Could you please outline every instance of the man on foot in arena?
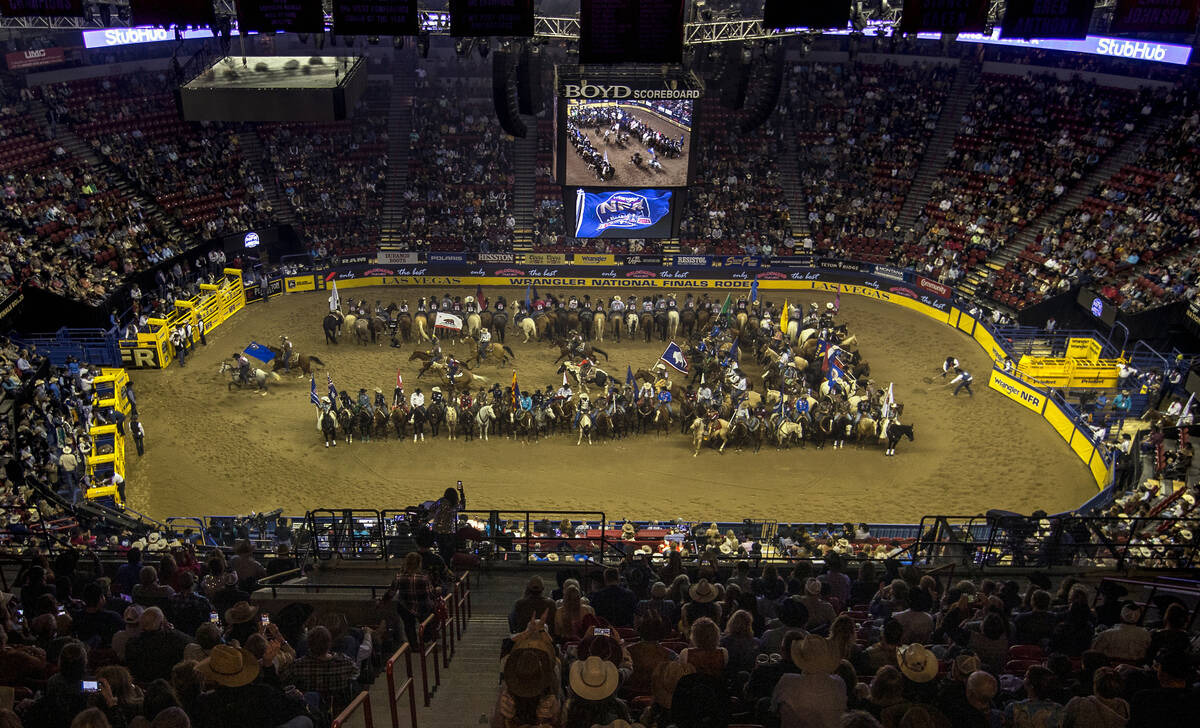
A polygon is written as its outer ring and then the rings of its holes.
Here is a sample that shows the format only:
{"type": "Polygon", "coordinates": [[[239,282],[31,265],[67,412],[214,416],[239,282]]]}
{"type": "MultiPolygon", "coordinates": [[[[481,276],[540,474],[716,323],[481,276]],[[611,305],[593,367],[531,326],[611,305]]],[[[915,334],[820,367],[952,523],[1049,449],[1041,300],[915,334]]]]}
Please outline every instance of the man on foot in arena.
{"type": "Polygon", "coordinates": [[[948,356],[944,362],[942,367],[943,371],[942,378],[946,377],[948,373],[957,369],[959,365],[958,360],[952,356],[948,356]]]}
{"type": "Polygon", "coordinates": [[[491,343],[491,333],[489,329],[485,328],[480,328],[478,335],[478,357],[481,363],[482,362],[491,343]]]}
{"type": "Polygon", "coordinates": [[[416,409],[425,405],[425,398],[420,387],[419,387],[410,395],[410,404],[411,408],[416,409]]]}
{"type": "Polygon", "coordinates": [[[957,375],[949,384],[953,385],[957,384],[952,395],[957,396],[960,390],[965,389],[968,394],[973,397],[973,393],[970,387],[972,381],[972,377],[969,372],[961,368],[955,368],[957,375]]]}

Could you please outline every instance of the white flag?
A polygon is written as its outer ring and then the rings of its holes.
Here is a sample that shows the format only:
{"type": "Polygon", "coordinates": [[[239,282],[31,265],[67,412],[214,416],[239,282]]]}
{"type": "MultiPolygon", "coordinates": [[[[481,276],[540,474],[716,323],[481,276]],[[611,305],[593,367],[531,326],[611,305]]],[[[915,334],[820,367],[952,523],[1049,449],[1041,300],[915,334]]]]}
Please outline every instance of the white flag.
{"type": "Polygon", "coordinates": [[[1183,422],[1185,417],[1190,418],[1190,414],[1191,408],[1195,399],[1195,394],[1194,392],[1190,395],[1177,420],[1176,425],[1177,427],[1183,422]]]}
{"type": "Polygon", "coordinates": [[[456,331],[461,331],[462,327],[462,321],[460,317],[444,312],[437,312],[435,323],[435,328],[444,328],[456,331]]]}
{"type": "Polygon", "coordinates": [[[332,312],[340,311],[340,299],[336,284],[336,279],[332,283],[332,292],[329,298],[330,310],[332,312]]]}

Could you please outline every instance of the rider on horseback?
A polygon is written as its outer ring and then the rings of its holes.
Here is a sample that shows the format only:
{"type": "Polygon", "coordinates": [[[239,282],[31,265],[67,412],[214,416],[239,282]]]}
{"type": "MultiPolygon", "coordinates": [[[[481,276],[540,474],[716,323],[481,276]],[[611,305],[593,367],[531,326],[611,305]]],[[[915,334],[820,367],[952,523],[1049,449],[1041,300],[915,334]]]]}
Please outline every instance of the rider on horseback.
{"type": "Polygon", "coordinates": [[[473,405],[473,399],[469,389],[467,389],[460,395],[459,402],[459,407],[465,412],[469,411],[473,405]]]}
{"type": "Polygon", "coordinates": [[[446,363],[447,371],[447,375],[451,382],[453,382],[458,373],[460,363],[452,354],[447,356],[446,363]]]}
{"type": "Polygon", "coordinates": [[[250,380],[250,367],[248,358],[242,352],[235,352],[232,356],[237,365],[238,375],[238,381],[243,384],[249,384],[250,380]]]}
{"type": "Polygon", "coordinates": [[[386,411],[387,407],[387,404],[383,394],[382,389],[377,387],[373,390],[375,395],[374,402],[374,407],[386,411]]]}
{"type": "Polygon", "coordinates": [[[283,366],[285,373],[290,371],[290,367],[293,357],[293,345],[289,338],[285,335],[281,335],[280,338],[281,341],[283,366]]]}
{"type": "Polygon", "coordinates": [[[365,388],[359,388],[357,399],[357,403],[359,407],[372,411],[370,398],[367,393],[365,388]]]}
{"type": "Polygon", "coordinates": [[[487,351],[491,343],[491,333],[489,329],[481,327],[478,333],[478,357],[481,362],[485,358],[487,351]]]}
{"type": "Polygon", "coordinates": [[[668,386],[661,386],[658,395],[658,409],[665,409],[669,418],[673,416],[672,407],[671,408],[672,396],[668,386]]]}
{"type": "Polygon", "coordinates": [[[440,387],[434,386],[431,391],[431,404],[436,404],[443,403],[444,399],[440,387]]]}
{"type": "Polygon", "coordinates": [[[585,358],[580,361],[578,376],[581,382],[589,382],[592,378],[592,372],[593,366],[591,360],[585,358]]]}
{"type": "Polygon", "coordinates": [[[579,395],[579,404],[575,416],[572,429],[578,429],[580,421],[583,415],[586,414],[590,417],[593,417],[593,412],[588,394],[586,392],[579,395]]]}
{"type": "Polygon", "coordinates": [[[569,350],[573,357],[582,357],[584,350],[584,343],[582,335],[576,330],[572,329],[568,334],[568,344],[569,350]]]}

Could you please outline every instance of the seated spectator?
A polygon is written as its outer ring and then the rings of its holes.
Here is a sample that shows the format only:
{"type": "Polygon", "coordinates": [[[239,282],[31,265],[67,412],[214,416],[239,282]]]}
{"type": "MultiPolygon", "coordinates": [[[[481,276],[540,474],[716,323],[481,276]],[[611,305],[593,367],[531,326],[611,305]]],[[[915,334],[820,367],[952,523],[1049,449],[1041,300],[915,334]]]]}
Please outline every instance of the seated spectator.
{"type": "Polygon", "coordinates": [[[658,643],[667,637],[671,631],[666,623],[659,617],[657,612],[651,611],[642,619],[637,628],[639,641],[628,646],[628,652],[632,661],[632,673],[622,686],[632,694],[648,694],[651,689],[652,679],[658,666],[664,663],[674,661],[677,654],[658,643]]]}
{"type": "Polygon", "coordinates": [[[530,725],[546,726],[557,728],[562,725],[563,711],[552,660],[544,651],[537,649],[518,649],[511,652],[505,661],[503,672],[503,685],[496,708],[493,712],[492,728],[517,728],[530,725]]]}
{"type": "Polygon", "coordinates": [[[837,613],[831,603],[822,596],[822,584],[817,578],[808,578],[804,585],[804,595],[799,598],[808,611],[809,616],[805,629],[812,630],[818,627],[827,628],[835,618],[837,613]]]}
{"type": "Polygon", "coordinates": [[[1164,651],[1155,656],[1153,666],[1159,687],[1146,689],[1134,693],[1130,710],[1130,728],[1182,728],[1193,725],[1200,708],[1200,698],[1191,687],[1194,670],[1187,653],[1164,651]]]}
{"type": "Polygon", "coordinates": [[[150,607],[141,616],[140,621],[141,633],[130,639],[126,648],[125,662],[137,680],[143,683],[157,679],[170,677],[172,667],[183,658],[185,646],[190,642],[190,638],[167,623],[161,609],[157,607],[150,607]]]}
{"type": "Polygon", "coordinates": [[[702,617],[691,626],[691,646],[681,651],[678,659],[683,663],[695,666],[698,672],[718,677],[722,676],[729,659],[728,651],[720,645],[720,631],[715,622],[707,617],[702,617]]]}
{"type": "Polygon", "coordinates": [[[863,651],[861,659],[862,670],[864,673],[877,674],[880,668],[888,665],[899,666],[897,651],[903,643],[903,625],[892,618],[885,623],[878,642],[873,644],[863,651]]]}
{"type": "Polygon", "coordinates": [[[106,609],[107,604],[100,586],[93,581],[85,587],[83,592],[85,607],[84,611],[76,616],[73,622],[73,631],[76,637],[87,644],[103,647],[109,646],[113,638],[124,626],[121,615],[106,609]]]}
{"type": "Polygon", "coordinates": [[[22,686],[32,688],[41,687],[43,681],[55,671],[54,665],[46,660],[45,651],[37,647],[22,645],[14,645],[9,642],[9,634],[7,629],[0,629],[0,685],[17,687],[22,686]]]}
{"type": "Polygon", "coordinates": [[[807,609],[798,597],[791,597],[782,601],[778,611],[778,619],[768,623],[768,628],[763,634],[761,640],[761,648],[764,653],[771,653],[786,654],[782,647],[783,640],[790,631],[799,631],[801,635],[805,634],[804,628],[808,621],[808,613],[807,609]]]}
{"type": "Polygon", "coordinates": [[[1051,649],[1057,652],[1061,652],[1072,657],[1078,657],[1090,648],[1094,635],[1094,626],[1092,612],[1086,603],[1074,603],[1068,609],[1064,618],[1055,628],[1051,638],[1051,649]]]}
{"type": "Polygon", "coordinates": [[[637,609],[637,618],[642,619],[651,611],[655,611],[661,620],[670,625],[676,624],[678,620],[678,609],[676,603],[668,597],[668,590],[666,584],[661,581],[655,581],[650,588],[650,598],[639,601],[637,609]]]}
{"type": "Polygon", "coordinates": [[[716,623],[721,622],[723,614],[721,604],[717,601],[721,592],[706,578],[701,578],[693,585],[688,590],[689,601],[682,605],[680,623],[682,632],[686,635],[690,633],[693,624],[702,618],[707,618],[716,623]]]}
{"type": "Polygon", "coordinates": [[[525,625],[535,615],[553,629],[556,628],[556,603],[544,594],[544,584],[541,577],[535,575],[528,580],[523,597],[515,603],[513,612],[510,622],[510,628],[514,631],[521,626],[525,625]]]}
{"type": "Polygon", "coordinates": [[[181,631],[187,634],[194,634],[200,625],[209,621],[211,612],[215,611],[212,604],[204,595],[197,593],[195,575],[189,571],[182,571],[178,578],[179,590],[167,599],[167,610],[173,624],[181,631]]]}
{"type": "Polygon", "coordinates": [[[771,699],[772,712],[779,716],[781,728],[835,728],[840,724],[841,718],[847,707],[847,687],[834,674],[839,662],[826,638],[808,634],[802,640],[794,641],[791,647],[792,661],[800,670],[802,674],[785,674],[779,679],[771,699]]]}
{"type": "Polygon", "coordinates": [[[126,657],[125,648],[130,640],[141,634],[141,617],[145,609],[138,605],[131,605],[124,610],[123,619],[125,625],[124,629],[113,636],[111,643],[112,648],[120,660],[124,661],[126,657]]]}
{"type": "Polygon", "coordinates": [[[1091,695],[1074,697],[1065,706],[1062,724],[1062,728],[1125,728],[1130,718],[1130,707],[1127,701],[1122,699],[1123,681],[1117,670],[1105,667],[1096,671],[1093,678],[1093,691],[1091,695]]]}
{"type": "MultiPolygon", "coordinates": [[[[582,638],[584,618],[596,614],[591,605],[583,603],[581,592],[577,583],[572,583],[565,586],[561,606],[556,607],[554,614],[555,627],[553,632],[562,640],[573,640],[582,638]]],[[[514,621],[517,625],[522,623],[514,621]]]]}
{"type": "Polygon", "coordinates": [[[984,617],[977,631],[971,630],[968,646],[980,659],[984,669],[995,674],[1001,674],[1007,659],[1009,644],[1006,625],[1003,617],[995,612],[989,612],[984,617]]]}
{"type": "Polygon", "coordinates": [[[1133,663],[1141,663],[1145,661],[1152,637],[1146,629],[1138,625],[1142,615],[1142,609],[1133,602],[1127,602],[1121,606],[1120,623],[1099,633],[1092,642],[1092,648],[1106,655],[1109,659],[1133,663]]]}
{"type": "Polygon", "coordinates": [[[339,710],[351,697],[359,671],[357,664],[347,656],[332,651],[332,636],[327,628],[318,625],[307,633],[308,654],[295,661],[291,675],[296,687],[303,692],[317,694],[320,698],[322,707],[333,706],[339,710]]]}
{"type": "Polygon", "coordinates": [[[680,664],[677,660],[660,663],[655,669],[652,676],[652,695],[653,701],[640,718],[641,722],[649,728],[657,728],[669,725],[675,690],[680,680],[685,676],[695,673],[695,668],[689,665],[680,664]]]}
{"type": "Polygon", "coordinates": [[[1020,613],[1014,618],[1015,631],[1014,644],[1042,645],[1048,643],[1059,621],[1057,616],[1049,611],[1051,599],[1050,595],[1046,590],[1039,589],[1034,591],[1030,599],[1031,611],[1020,613]]]}
{"type": "Polygon", "coordinates": [[[632,627],[638,602],[635,593],[620,585],[620,575],[618,569],[608,568],[603,573],[603,587],[588,595],[588,600],[596,615],[614,626],[621,627],[632,627]]]}
{"type": "MultiPolygon", "coordinates": [[[[760,653],[759,640],[753,636],[753,616],[747,610],[738,610],[732,614],[727,623],[724,635],[721,639],[720,644],[722,649],[726,650],[728,656],[727,669],[731,674],[737,674],[743,672],[749,673],[753,668],[760,653]]],[[[696,633],[693,628],[693,638],[696,633]]]]}
{"type": "Polygon", "coordinates": [[[571,696],[567,702],[565,728],[590,728],[594,725],[605,725],[616,720],[630,721],[628,707],[616,695],[619,684],[618,669],[613,663],[596,656],[591,656],[584,660],[577,661],[571,665],[569,677],[571,696]]]}
{"type": "Polygon", "coordinates": [[[259,672],[258,661],[246,650],[224,645],[220,645],[213,649],[212,654],[196,666],[196,670],[204,679],[210,690],[197,697],[192,715],[194,728],[229,728],[234,725],[243,728],[313,728],[303,700],[298,696],[289,695],[264,683],[256,682],[259,672]]]}
{"type": "Polygon", "coordinates": [[[1028,668],[1025,675],[1024,684],[1026,699],[1009,703],[1005,709],[1005,724],[1014,728],[1041,728],[1045,726],[1057,726],[1061,724],[1063,707],[1049,699],[1054,690],[1054,677],[1052,672],[1043,666],[1037,665],[1028,668]]]}
{"type": "Polygon", "coordinates": [[[1148,655],[1158,655],[1162,650],[1175,651],[1186,651],[1190,649],[1191,641],[1191,635],[1187,628],[1188,620],[1188,610],[1184,605],[1174,601],[1167,608],[1164,614],[1162,628],[1152,631],[1150,645],[1148,651],[1148,655]]]}
{"type": "Polygon", "coordinates": [[[909,705],[903,695],[904,680],[898,668],[890,665],[886,665],[878,669],[870,683],[867,703],[864,708],[881,721],[884,712],[896,706],[909,705]]]}
{"type": "Polygon", "coordinates": [[[186,646],[184,652],[184,659],[200,662],[211,654],[212,649],[223,642],[221,630],[219,625],[207,621],[198,627],[195,633],[195,640],[186,646]]]}

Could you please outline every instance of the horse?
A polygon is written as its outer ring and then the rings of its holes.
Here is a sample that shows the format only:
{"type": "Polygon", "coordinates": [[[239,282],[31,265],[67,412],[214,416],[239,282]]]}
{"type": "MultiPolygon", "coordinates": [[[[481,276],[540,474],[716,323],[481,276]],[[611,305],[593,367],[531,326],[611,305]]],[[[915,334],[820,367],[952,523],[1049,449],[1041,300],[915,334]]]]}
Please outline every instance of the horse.
{"type": "Polygon", "coordinates": [[[336,436],[338,424],[337,418],[331,409],[319,413],[317,426],[319,431],[321,431],[325,440],[325,445],[327,448],[331,446],[337,447],[336,436]]]}
{"type": "Polygon", "coordinates": [[[696,324],[696,312],[692,309],[686,308],[678,314],[681,329],[685,337],[690,338],[695,330],[696,324]]]}
{"type": "Polygon", "coordinates": [[[825,443],[832,433],[834,428],[834,417],[829,412],[825,411],[814,415],[814,425],[812,432],[817,449],[823,449],[825,443]]]}
{"type": "Polygon", "coordinates": [[[707,441],[719,438],[721,442],[718,452],[723,453],[725,447],[728,443],[730,439],[730,424],[728,420],[722,419],[715,419],[708,425],[703,439],[707,441]]]}
{"type": "Polygon", "coordinates": [[[431,338],[428,332],[429,327],[427,313],[419,312],[413,316],[413,322],[416,332],[418,340],[422,342],[429,341],[431,338]]]}
{"type": "Polygon", "coordinates": [[[383,407],[379,407],[374,410],[373,417],[373,435],[379,438],[386,439],[387,433],[387,429],[389,422],[389,413],[383,407]]]}
{"type": "Polygon", "coordinates": [[[877,423],[871,418],[864,415],[860,420],[855,429],[854,436],[858,449],[864,448],[868,442],[876,438],[877,423]]]}
{"type": "Polygon", "coordinates": [[[671,416],[668,412],[666,407],[660,405],[657,409],[653,421],[654,427],[656,434],[660,429],[664,436],[669,435],[671,424],[671,416]]]}
{"type": "Polygon", "coordinates": [[[776,438],[778,445],[790,449],[791,443],[796,442],[804,448],[804,431],[801,423],[797,422],[783,421],[778,426],[776,430],[776,438]]]}
{"type": "Polygon", "coordinates": [[[356,342],[366,346],[370,342],[371,334],[371,324],[369,320],[365,318],[359,318],[354,321],[352,330],[354,334],[356,342]]]}
{"type": "Polygon", "coordinates": [[[427,413],[424,406],[420,406],[412,409],[409,414],[408,419],[410,425],[411,423],[413,430],[413,441],[417,442],[418,438],[424,442],[424,426],[427,419],[427,413]]]}
{"type": "Polygon", "coordinates": [[[465,323],[466,325],[466,335],[470,338],[477,338],[478,334],[482,327],[481,319],[478,313],[473,312],[468,314],[467,314],[465,323]]]}
{"type": "Polygon", "coordinates": [[[372,412],[367,407],[361,407],[353,414],[353,421],[361,439],[365,442],[369,442],[371,437],[374,418],[372,412]]]}
{"type": "Polygon", "coordinates": [[[583,439],[586,438],[590,447],[592,443],[591,438],[592,422],[591,418],[587,413],[583,413],[580,417],[578,425],[579,435],[577,442],[577,446],[581,444],[583,439]]]}
{"type": "Polygon", "coordinates": [[[896,446],[902,437],[907,437],[910,442],[914,440],[913,425],[903,425],[894,420],[886,429],[887,445],[885,452],[885,456],[894,456],[896,446]]]}
{"type": "MultiPolygon", "coordinates": [[[[568,357],[574,356],[569,343],[563,339],[556,337],[550,341],[551,346],[558,346],[560,350],[560,355],[553,361],[556,363],[568,357]]],[[[582,358],[593,359],[595,354],[600,354],[604,356],[606,361],[610,360],[607,352],[585,341],[582,345],[580,354],[582,358]]]]}
{"type": "Polygon", "coordinates": [[[457,427],[459,416],[459,411],[457,406],[451,404],[445,408],[445,423],[449,440],[456,440],[457,427]]]}
{"type": "Polygon", "coordinates": [[[323,319],[322,326],[325,336],[326,344],[338,344],[338,337],[343,321],[343,315],[339,312],[329,312],[323,319]]]}
{"type": "Polygon", "coordinates": [[[399,405],[392,408],[389,414],[389,418],[399,440],[403,440],[405,436],[405,426],[408,420],[409,410],[407,406],[403,405],[399,405]]]}
{"type": "Polygon", "coordinates": [[[834,441],[833,449],[839,449],[844,448],[844,444],[847,438],[852,434],[853,424],[853,420],[849,413],[842,411],[834,413],[834,421],[832,433],[832,438],[834,441]]]}
{"type": "Polygon", "coordinates": [[[490,323],[486,320],[488,311],[481,315],[483,319],[482,323],[485,327],[490,328],[494,336],[498,339],[500,343],[505,343],[506,339],[506,331],[508,319],[508,314],[502,311],[491,312],[491,319],[490,323]]]}
{"type": "MultiPolygon", "coordinates": [[[[625,320],[626,332],[629,338],[633,340],[638,332],[641,320],[637,312],[631,311],[626,314],[625,320]]],[[[618,342],[620,339],[619,334],[618,336],[618,342]]]]}
{"type": "Polygon", "coordinates": [[[396,329],[399,339],[406,343],[411,342],[412,338],[412,333],[413,323],[411,315],[406,312],[400,312],[396,319],[396,329]]]}
{"type": "Polygon", "coordinates": [[[590,338],[593,338],[597,341],[603,343],[607,320],[606,315],[601,311],[596,311],[593,316],[590,338]]]}
{"type": "Polygon", "coordinates": [[[371,343],[376,343],[382,346],[381,336],[388,332],[389,326],[389,322],[387,318],[380,316],[375,316],[370,320],[369,327],[371,343]]]}
{"type": "Polygon", "coordinates": [[[677,336],[680,325],[680,312],[676,309],[669,309],[667,315],[667,330],[668,338],[674,340],[677,336]]]}
{"type": "Polygon", "coordinates": [[[538,338],[538,332],[537,327],[532,317],[526,316],[520,320],[518,324],[524,337],[523,343],[528,343],[531,337],[535,340],[538,338]]]}
{"type": "MultiPolygon", "coordinates": [[[[326,367],[325,363],[318,357],[314,355],[295,354],[295,365],[302,373],[297,377],[311,376],[317,367],[326,367]]],[[[275,355],[272,361],[272,371],[276,372],[281,369],[287,369],[292,365],[284,360],[284,351],[278,347],[269,345],[267,348],[275,355]]]]}
{"type": "MultiPolygon", "coordinates": [[[[255,368],[250,369],[250,377],[259,392],[265,396],[268,392],[267,382],[272,379],[277,382],[281,379],[276,372],[267,372],[261,369],[255,368]]],[[[229,362],[223,361],[219,370],[219,374],[231,373],[231,379],[227,385],[229,392],[235,387],[241,388],[243,384],[238,378],[238,370],[232,366],[229,362]]]]}
{"type": "Polygon", "coordinates": [[[481,406],[475,416],[475,424],[480,438],[487,441],[491,425],[497,418],[493,407],[490,403],[481,406]]]}
{"type": "Polygon", "coordinates": [[[457,388],[461,383],[468,387],[474,384],[482,384],[486,383],[486,379],[463,368],[458,371],[453,379],[449,377],[447,368],[445,364],[441,362],[430,362],[428,366],[428,370],[439,376],[442,384],[448,388],[453,389],[457,388]]]}
{"type": "Polygon", "coordinates": [[[431,437],[438,438],[441,425],[445,422],[447,408],[444,402],[432,402],[426,409],[426,417],[431,429],[431,437]]]}
{"type": "Polygon", "coordinates": [[[477,352],[475,357],[465,361],[469,362],[474,361],[477,366],[484,364],[487,359],[496,359],[496,366],[500,366],[507,365],[510,359],[515,359],[515,353],[507,345],[499,343],[490,343],[485,349],[482,355],[477,352]]]}
{"type": "Polygon", "coordinates": [[[547,337],[551,328],[551,321],[549,315],[542,314],[544,315],[534,317],[533,321],[536,331],[536,339],[540,341],[547,337]]]}
{"type": "Polygon", "coordinates": [[[649,312],[644,312],[640,315],[638,327],[644,332],[645,342],[648,343],[652,340],[652,335],[655,328],[655,318],[653,313],[649,312]]]}
{"type": "Polygon", "coordinates": [[[689,430],[692,436],[693,451],[693,457],[696,457],[703,443],[705,433],[704,420],[700,417],[695,417],[690,425],[689,430]]]}

